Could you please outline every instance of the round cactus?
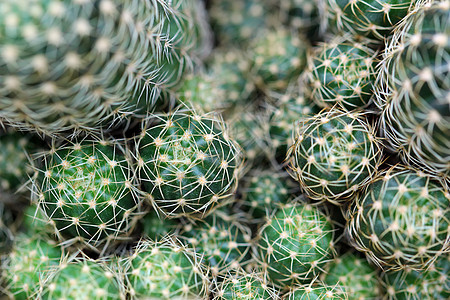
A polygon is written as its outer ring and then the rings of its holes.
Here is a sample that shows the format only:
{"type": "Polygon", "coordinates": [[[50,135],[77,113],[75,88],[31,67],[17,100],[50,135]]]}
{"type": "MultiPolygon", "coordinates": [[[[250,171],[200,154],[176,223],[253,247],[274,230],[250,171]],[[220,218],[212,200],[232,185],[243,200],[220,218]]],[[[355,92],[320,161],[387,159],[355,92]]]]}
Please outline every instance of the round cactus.
{"type": "Polygon", "coordinates": [[[251,248],[252,246],[251,241],[252,237],[250,228],[244,225],[242,220],[237,216],[229,215],[227,211],[217,210],[204,219],[193,224],[191,223],[184,225],[180,231],[180,239],[185,240],[187,244],[193,248],[198,252],[204,254],[204,260],[211,268],[212,276],[216,277],[231,269],[237,269],[244,266],[246,262],[250,259],[251,248]]]}
{"type": "Polygon", "coordinates": [[[20,234],[15,237],[13,250],[9,255],[2,258],[2,266],[1,264],[4,292],[12,298],[18,300],[36,299],[36,293],[38,292],[40,282],[44,276],[51,270],[59,267],[63,254],[60,248],[55,243],[41,239],[37,236],[29,236],[20,234]]]}
{"type": "Polygon", "coordinates": [[[361,258],[350,252],[349,252],[337,258],[329,264],[326,272],[323,277],[323,282],[330,286],[340,285],[342,288],[348,295],[349,300],[377,300],[381,294],[381,290],[379,286],[378,277],[378,273],[366,260],[361,258]]]}
{"type": "Polygon", "coordinates": [[[48,273],[45,279],[42,280],[38,299],[58,299],[77,300],[81,299],[104,300],[114,300],[118,299],[125,300],[124,288],[120,286],[119,276],[108,269],[106,265],[96,261],[87,259],[76,259],[70,262],[65,262],[56,269],[48,273]]]}
{"type": "Polygon", "coordinates": [[[159,242],[147,241],[143,240],[138,245],[131,256],[122,259],[119,263],[125,275],[125,282],[127,286],[128,293],[133,300],[138,299],[204,299],[207,292],[208,279],[200,258],[195,252],[168,239],[159,242]]]}
{"type": "Polygon", "coordinates": [[[373,129],[365,119],[365,113],[349,113],[333,109],[329,111],[324,111],[310,118],[303,120],[296,128],[294,145],[289,149],[288,158],[293,176],[299,181],[300,185],[308,194],[312,198],[316,200],[326,200],[338,204],[343,204],[370,181],[375,175],[382,159],[381,150],[381,144],[376,137],[373,129]]]}
{"type": "Polygon", "coordinates": [[[288,300],[346,300],[350,299],[348,293],[339,285],[333,285],[329,286],[317,281],[312,284],[306,285],[301,285],[294,287],[291,291],[287,293],[283,299],[288,300]]]}
{"type": "Polygon", "coordinates": [[[87,4],[83,1],[59,0],[44,1],[3,0],[0,7],[0,86],[0,117],[9,124],[50,134],[60,133],[66,130],[79,129],[92,130],[129,115],[139,109],[151,110],[161,91],[177,83],[185,69],[190,66],[190,55],[203,37],[197,35],[205,30],[194,30],[200,23],[195,23],[188,5],[179,1],[99,0],[87,4]]]}
{"type": "Polygon", "coordinates": [[[40,170],[34,183],[34,194],[41,208],[50,222],[55,226],[55,231],[59,238],[68,244],[79,242],[95,250],[100,250],[104,246],[129,233],[143,210],[141,201],[135,196],[134,172],[129,160],[125,155],[125,150],[117,140],[91,140],[85,139],[80,142],[74,141],[58,148],[53,148],[43,159],[45,163],[40,170]]]}
{"type": "Polygon", "coordinates": [[[282,287],[291,286],[298,283],[308,282],[318,276],[327,262],[331,259],[334,251],[333,238],[333,228],[330,222],[324,214],[317,208],[304,203],[282,205],[258,232],[258,246],[259,258],[263,267],[267,273],[271,281],[277,286],[282,287]]]}
{"type": "Polygon", "coordinates": [[[255,299],[260,300],[276,300],[280,298],[279,292],[268,284],[265,280],[262,274],[255,272],[248,273],[241,269],[228,272],[219,283],[217,280],[215,283],[213,300],[251,300],[255,299]]]}
{"type": "Polygon", "coordinates": [[[385,273],[383,277],[384,287],[386,291],[386,295],[385,299],[394,300],[414,300],[429,299],[444,300],[450,298],[450,255],[447,254],[439,257],[424,271],[417,271],[410,268],[406,268],[402,270],[385,273]]]}
{"type": "Polygon", "coordinates": [[[350,212],[346,230],[357,250],[365,252],[370,260],[386,270],[397,269],[408,266],[414,269],[426,269],[428,265],[440,255],[449,251],[450,235],[449,229],[450,223],[450,195],[446,188],[435,178],[418,171],[408,169],[398,166],[393,167],[376,178],[355,201],[355,205],[350,212]]]}
{"type": "Polygon", "coordinates": [[[375,42],[381,44],[384,39],[389,36],[394,27],[408,12],[411,7],[413,7],[418,0],[385,0],[381,1],[375,0],[370,1],[356,0],[320,0],[320,10],[322,26],[328,30],[337,33],[348,32],[355,36],[367,36],[375,42]]]}
{"type": "Polygon", "coordinates": [[[253,42],[250,48],[250,53],[254,66],[256,76],[255,81],[258,87],[267,93],[271,91],[284,91],[293,82],[297,80],[306,63],[306,55],[309,45],[306,39],[285,29],[279,28],[272,30],[267,30],[261,33],[253,42]]]}
{"type": "Polygon", "coordinates": [[[143,130],[136,146],[137,152],[136,154],[140,171],[140,178],[146,193],[146,197],[153,207],[169,218],[194,215],[203,215],[234,192],[241,163],[240,150],[237,144],[230,139],[222,121],[214,114],[198,115],[190,111],[183,112],[179,110],[173,113],[159,117],[153,117],[143,130]],[[158,124],[150,124],[151,120],[158,124]]]}
{"type": "Polygon", "coordinates": [[[378,80],[377,105],[383,109],[380,123],[382,132],[386,138],[388,147],[393,151],[399,154],[405,163],[419,167],[434,173],[450,174],[450,115],[449,96],[450,84],[448,78],[448,66],[450,62],[449,30],[450,8],[448,1],[435,1],[433,5],[420,7],[410,13],[397,29],[385,52],[378,80]]]}
{"type": "Polygon", "coordinates": [[[331,41],[321,43],[314,47],[312,55],[308,56],[308,69],[307,73],[309,85],[312,91],[311,96],[317,104],[323,107],[332,107],[337,105],[346,110],[352,110],[366,107],[370,103],[372,98],[375,79],[375,69],[377,52],[369,48],[363,43],[353,41],[349,35],[334,37],[331,41]]]}

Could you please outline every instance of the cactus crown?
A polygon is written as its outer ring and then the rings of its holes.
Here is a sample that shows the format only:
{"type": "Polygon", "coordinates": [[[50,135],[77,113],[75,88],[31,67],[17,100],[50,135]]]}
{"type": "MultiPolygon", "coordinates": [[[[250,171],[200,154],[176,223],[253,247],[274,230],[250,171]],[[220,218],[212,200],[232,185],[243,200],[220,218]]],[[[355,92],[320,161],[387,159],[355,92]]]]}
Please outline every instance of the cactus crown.
{"type": "Polygon", "coordinates": [[[168,217],[175,217],[193,215],[204,215],[222,200],[232,194],[237,183],[237,178],[241,164],[241,153],[238,145],[229,136],[222,120],[217,118],[216,114],[199,115],[190,111],[184,112],[179,110],[172,114],[151,119],[157,123],[143,129],[141,136],[137,143],[137,156],[141,179],[149,200],[153,207],[168,217]]]}

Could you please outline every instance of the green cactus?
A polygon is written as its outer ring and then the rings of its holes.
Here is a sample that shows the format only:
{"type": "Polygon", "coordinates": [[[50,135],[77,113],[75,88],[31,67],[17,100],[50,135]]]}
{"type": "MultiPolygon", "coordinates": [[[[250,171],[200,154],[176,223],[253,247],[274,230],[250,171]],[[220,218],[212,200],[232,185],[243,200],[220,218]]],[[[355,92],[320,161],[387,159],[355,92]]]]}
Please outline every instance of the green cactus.
{"type": "Polygon", "coordinates": [[[92,130],[129,116],[137,110],[147,111],[153,108],[160,92],[178,83],[183,73],[191,64],[191,56],[200,51],[196,47],[205,44],[206,37],[200,35],[208,30],[195,28],[206,22],[198,11],[201,7],[198,0],[191,0],[187,2],[160,0],[153,1],[127,0],[96,0],[88,5],[83,1],[59,0],[44,0],[24,1],[8,0],[2,2],[0,8],[0,86],[0,119],[9,124],[50,134],[54,134],[69,130],[87,129],[92,130]],[[195,19],[204,21],[194,23],[195,19]]]}
{"type": "Polygon", "coordinates": [[[380,140],[375,136],[374,130],[365,119],[365,113],[355,113],[344,112],[335,108],[329,111],[324,111],[310,118],[303,120],[296,128],[294,145],[289,149],[288,156],[292,174],[311,198],[317,200],[326,200],[339,205],[345,203],[360,189],[369,183],[376,174],[382,160],[380,140]]]}
{"type": "Polygon", "coordinates": [[[295,287],[285,295],[286,296],[282,299],[289,300],[346,300],[350,299],[348,293],[339,285],[332,285],[330,286],[320,282],[315,282],[308,285],[300,285],[295,287]]]}
{"type": "Polygon", "coordinates": [[[134,170],[125,154],[127,151],[118,140],[93,140],[85,139],[79,142],[74,140],[60,147],[54,147],[44,158],[45,163],[39,170],[33,185],[34,195],[37,199],[39,206],[44,212],[49,222],[53,224],[58,238],[66,244],[72,244],[76,242],[97,251],[101,251],[102,247],[106,247],[117,239],[125,236],[130,232],[143,210],[142,202],[135,194],[134,170]]]}
{"type": "Polygon", "coordinates": [[[371,102],[376,75],[375,68],[377,61],[376,57],[378,53],[367,46],[367,43],[353,41],[349,35],[335,37],[328,42],[323,42],[314,47],[312,55],[308,56],[308,72],[307,70],[308,83],[312,91],[311,96],[317,104],[323,107],[332,107],[337,105],[346,110],[360,109],[368,106],[371,102]]]}
{"type": "Polygon", "coordinates": [[[408,12],[419,0],[374,0],[370,1],[364,0],[321,0],[319,5],[321,17],[322,28],[335,33],[339,33],[348,32],[355,36],[365,36],[371,39],[374,43],[382,44],[383,40],[389,36],[392,30],[402,19],[408,12]]]}
{"type": "Polygon", "coordinates": [[[42,208],[35,204],[32,204],[24,210],[23,215],[21,221],[21,230],[24,234],[32,236],[39,235],[43,237],[47,235],[48,239],[54,232],[54,222],[46,217],[45,213],[42,208]]]}
{"type": "Polygon", "coordinates": [[[243,223],[247,220],[242,220],[238,215],[234,216],[229,214],[226,210],[216,210],[205,218],[194,223],[190,222],[182,226],[179,238],[186,241],[186,243],[200,253],[204,254],[204,260],[210,267],[213,278],[222,275],[232,269],[237,269],[244,266],[249,261],[252,248],[252,231],[243,223]]]}
{"type": "Polygon", "coordinates": [[[395,300],[416,300],[427,299],[444,300],[450,298],[450,255],[444,254],[436,259],[425,271],[418,271],[407,268],[397,271],[384,273],[383,281],[386,292],[386,295],[384,299],[395,300]]]}
{"type": "Polygon", "coordinates": [[[275,300],[280,299],[280,293],[274,288],[270,286],[268,282],[264,279],[264,275],[257,272],[248,273],[241,269],[231,271],[224,275],[221,281],[215,281],[213,300],[251,300],[255,299],[260,300],[275,300]]]}
{"type": "Polygon", "coordinates": [[[136,146],[136,155],[140,172],[140,178],[146,193],[146,197],[153,207],[167,217],[171,218],[183,216],[203,215],[232,194],[236,186],[241,163],[240,148],[229,136],[223,122],[213,113],[199,115],[192,111],[177,110],[176,112],[161,116],[154,116],[149,120],[157,123],[144,125],[136,146]]]}
{"type": "Polygon", "coordinates": [[[355,200],[355,205],[349,210],[349,219],[346,229],[354,247],[358,250],[366,253],[367,257],[384,270],[397,269],[407,266],[414,269],[423,270],[435,259],[444,253],[448,252],[450,240],[450,233],[448,229],[450,225],[450,195],[444,183],[437,181],[437,178],[426,175],[422,171],[417,171],[400,166],[395,166],[379,175],[355,200]]]}
{"type": "Polygon", "coordinates": [[[56,299],[77,300],[81,299],[104,300],[108,300],[125,299],[125,292],[118,275],[108,268],[106,264],[85,258],[79,258],[68,262],[64,261],[58,268],[48,273],[46,277],[42,280],[40,290],[37,299],[56,299]]]}
{"type": "Polygon", "coordinates": [[[164,237],[175,233],[178,226],[179,225],[176,219],[172,219],[164,218],[155,211],[151,210],[150,212],[146,214],[143,218],[139,220],[139,222],[141,229],[141,235],[146,238],[150,238],[150,239],[155,241],[163,239],[164,237]]]}
{"type": "Polygon", "coordinates": [[[15,238],[14,243],[14,247],[11,253],[7,256],[2,257],[2,262],[1,266],[2,272],[2,284],[5,293],[13,299],[19,300],[36,299],[36,293],[38,292],[40,282],[45,274],[54,269],[58,269],[63,255],[62,250],[53,242],[42,239],[38,236],[30,236],[23,234],[18,234],[15,238]]]}
{"type": "Polygon", "coordinates": [[[125,281],[128,293],[133,300],[140,299],[202,299],[208,294],[208,277],[199,255],[192,250],[176,243],[168,238],[162,241],[157,242],[142,240],[130,256],[122,259],[119,263],[125,275],[125,281]]]}
{"type": "Polygon", "coordinates": [[[450,84],[448,78],[448,71],[450,46],[448,42],[450,33],[449,28],[450,9],[448,1],[433,1],[434,4],[417,8],[408,15],[396,30],[390,43],[385,51],[378,79],[377,104],[383,110],[380,122],[381,128],[380,132],[386,137],[388,148],[400,155],[404,163],[426,170],[431,173],[449,175],[450,171],[450,121],[449,94],[450,84]]]}
{"type": "Polygon", "coordinates": [[[255,81],[257,86],[266,93],[273,91],[283,92],[289,85],[297,80],[306,64],[306,55],[309,45],[305,38],[293,33],[286,29],[280,28],[263,31],[252,43],[249,51],[254,65],[255,81]]]}
{"type": "Polygon", "coordinates": [[[335,260],[328,265],[327,272],[323,274],[323,282],[330,286],[340,285],[342,288],[348,295],[348,300],[374,300],[379,299],[381,292],[378,280],[378,271],[368,263],[367,260],[361,258],[350,252],[349,252],[339,257],[335,258],[335,260]]]}
{"type": "Polygon", "coordinates": [[[333,228],[331,223],[323,213],[317,208],[305,203],[282,205],[258,232],[258,245],[259,259],[262,266],[267,273],[270,279],[276,286],[284,288],[299,283],[309,282],[321,273],[326,263],[331,260],[334,252],[333,233],[333,228]]]}

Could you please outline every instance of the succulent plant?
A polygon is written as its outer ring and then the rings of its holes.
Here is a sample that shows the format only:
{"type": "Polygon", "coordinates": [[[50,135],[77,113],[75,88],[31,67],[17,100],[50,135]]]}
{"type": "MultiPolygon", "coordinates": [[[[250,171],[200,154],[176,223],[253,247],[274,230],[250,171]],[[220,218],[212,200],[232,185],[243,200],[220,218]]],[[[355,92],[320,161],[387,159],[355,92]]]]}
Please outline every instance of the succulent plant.
{"type": "Polygon", "coordinates": [[[225,273],[229,270],[244,267],[245,263],[249,261],[252,248],[252,233],[250,229],[238,215],[234,216],[230,215],[227,210],[216,210],[205,218],[194,223],[189,222],[183,225],[180,231],[180,239],[185,241],[187,245],[193,248],[198,252],[204,254],[204,261],[211,269],[212,276],[216,277],[225,273]]]}
{"type": "Polygon", "coordinates": [[[208,294],[208,277],[199,254],[188,248],[175,242],[169,238],[158,242],[154,242],[150,240],[142,240],[136,247],[131,255],[122,259],[119,263],[125,275],[125,282],[128,292],[132,299],[202,299],[208,294]]]}
{"type": "Polygon", "coordinates": [[[388,148],[399,154],[405,163],[426,170],[431,173],[449,175],[450,171],[450,121],[449,94],[450,84],[448,78],[448,68],[450,47],[448,43],[449,37],[449,26],[450,6],[448,1],[434,1],[432,5],[421,6],[411,12],[397,28],[385,51],[378,79],[377,104],[383,110],[380,121],[380,131],[386,138],[388,148]]]}
{"type": "Polygon", "coordinates": [[[315,281],[315,282],[308,285],[300,285],[296,286],[290,291],[285,295],[283,299],[288,300],[329,300],[327,299],[336,300],[345,300],[350,299],[348,293],[339,285],[327,285],[323,283],[315,281]]]}
{"type": "Polygon", "coordinates": [[[224,275],[221,281],[215,281],[214,294],[213,300],[251,300],[255,299],[260,300],[273,300],[280,299],[280,293],[265,280],[263,274],[256,272],[248,273],[241,269],[231,271],[224,275]]]}
{"type": "Polygon", "coordinates": [[[450,249],[450,232],[448,231],[450,218],[450,195],[443,182],[438,181],[437,178],[426,175],[422,172],[395,165],[381,174],[355,199],[355,204],[350,210],[346,230],[355,248],[365,253],[370,260],[385,270],[397,269],[408,267],[418,270],[425,270],[439,255],[445,255],[450,249]]]}
{"type": "Polygon", "coordinates": [[[167,217],[171,218],[183,216],[204,215],[214,207],[222,202],[233,193],[236,186],[241,163],[241,153],[238,145],[229,136],[222,120],[213,113],[201,115],[189,110],[185,111],[178,110],[173,113],[161,116],[154,116],[144,128],[137,142],[136,149],[141,181],[146,193],[146,197],[154,208],[167,217]],[[151,120],[157,124],[150,124],[151,120]]]}
{"type": "Polygon", "coordinates": [[[381,44],[384,39],[388,37],[396,24],[402,20],[402,19],[415,4],[419,0],[397,0],[369,1],[357,0],[353,1],[345,0],[320,0],[319,11],[321,16],[322,30],[327,30],[336,33],[348,32],[355,36],[367,36],[375,42],[381,44]]]}
{"type": "Polygon", "coordinates": [[[330,286],[340,285],[342,288],[348,295],[348,300],[374,300],[379,299],[381,292],[378,280],[378,273],[376,269],[368,263],[366,259],[357,256],[351,252],[348,252],[343,255],[334,259],[333,261],[329,263],[326,273],[323,274],[323,282],[330,286]]]}
{"type": "Polygon", "coordinates": [[[318,208],[306,203],[291,203],[280,207],[274,214],[258,232],[258,258],[262,266],[267,273],[269,278],[275,285],[282,288],[312,281],[317,276],[322,272],[325,264],[331,260],[334,252],[333,233],[333,227],[330,221],[318,208]]]}
{"type": "Polygon", "coordinates": [[[45,235],[49,239],[54,232],[54,223],[52,220],[48,219],[44,212],[42,208],[35,204],[32,204],[24,210],[21,220],[21,224],[20,228],[23,233],[30,236],[39,235],[44,239],[45,235]]]}
{"type": "Polygon", "coordinates": [[[402,270],[394,271],[385,273],[383,277],[384,287],[386,291],[385,299],[394,300],[412,300],[429,299],[444,300],[450,298],[450,279],[449,275],[450,271],[450,254],[439,256],[425,271],[417,271],[407,267],[402,270]]]}
{"type": "Polygon", "coordinates": [[[44,164],[39,170],[33,185],[34,195],[49,222],[53,224],[58,238],[66,244],[78,243],[98,251],[118,239],[127,235],[143,212],[142,201],[136,196],[135,189],[134,171],[125,149],[118,140],[96,140],[87,138],[81,141],[72,141],[60,147],[54,147],[44,158],[44,164]]]}
{"type": "Polygon", "coordinates": [[[197,50],[196,46],[203,45],[201,34],[208,30],[194,28],[205,23],[193,22],[201,7],[198,0],[181,1],[97,0],[87,6],[85,1],[55,0],[19,1],[9,0],[1,3],[0,32],[0,83],[2,87],[0,94],[0,117],[3,121],[14,126],[51,134],[60,133],[67,130],[80,129],[94,130],[129,116],[137,110],[147,111],[153,108],[160,92],[178,83],[183,73],[191,64],[192,56],[197,50]]]}
{"type": "Polygon", "coordinates": [[[107,267],[106,264],[85,258],[79,258],[68,262],[64,261],[58,268],[48,273],[41,283],[40,291],[36,299],[58,299],[77,300],[81,299],[106,300],[125,299],[125,293],[120,281],[119,276],[107,267]]]}
{"type": "Polygon", "coordinates": [[[305,119],[296,126],[294,144],[289,150],[287,157],[289,161],[292,174],[311,198],[317,200],[326,200],[339,205],[345,203],[360,189],[367,185],[376,174],[382,160],[381,149],[381,144],[375,134],[374,130],[369,124],[364,113],[355,112],[349,113],[335,108],[305,119]]]}
{"type": "Polygon", "coordinates": [[[139,220],[141,230],[141,236],[148,238],[154,241],[162,240],[165,236],[171,235],[175,233],[179,224],[176,219],[170,219],[160,215],[156,211],[152,210],[139,220]]]}
{"type": "Polygon", "coordinates": [[[277,28],[264,31],[253,41],[250,47],[249,54],[252,59],[254,65],[255,79],[256,85],[262,90],[267,93],[271,91],[284,91],[292,82],[296,81],[306,64],[306,55],[309,45],[308,41],[303,37],[293,33],[286,29],[281,28],[277,28]]]}
{"type": "Polygon", "coordinates": [[[14,240],[14,246],[12,252],[8,255],[2,257],[1,270],[2,268],[2,284],[5,293],[12,298],[18,300],[37,299],[36,294],[39,289],[39,285],[42,279],[47,273],[53,269],[58,269],[63,256],[62,250],[53,242],[48,240],[42,239],[38,236],[30,236],[23,234],[18,234],[14,240]]]}
{"type": "Polygon", "coordinates": [[[311,96],[317,104],[323,107],[332,107],[337,105],[346,110],[351,110],[365,108],[371,103],[376,75],[375,68],[377,61],[376,57],[378,53],[370,48],[365,43],[353,41],[349,34],[335,37],[329,41],[320,43],[313,48],[312,54],[308,56],[308,68],[307,75],[309,85],[312,91],[311,96]]]}

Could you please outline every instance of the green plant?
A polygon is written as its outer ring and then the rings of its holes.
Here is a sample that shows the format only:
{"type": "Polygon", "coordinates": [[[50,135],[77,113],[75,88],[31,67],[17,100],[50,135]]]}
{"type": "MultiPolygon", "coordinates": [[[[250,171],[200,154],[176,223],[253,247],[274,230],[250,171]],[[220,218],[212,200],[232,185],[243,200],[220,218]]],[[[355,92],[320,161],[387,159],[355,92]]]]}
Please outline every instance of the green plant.
{"type": "Polygon", "coordinates": [[[378,299],[381,294],[378,277],[379,277],[377,270],[368,263],[366,259],[357,256],[351,252],[348,252],[343,255],[334,259],[333,261],[329,263],[327,270],[323,275],[323,282],[329,286],[341,285],[343,291],[345,291],[348,295],[348,299],[353,300],[374,300],[378,299]]]}
{"type": "Polygon", "coordinates": [[[258,232],[258,258],[261,265],[267,273],[270,280],[277,286],[283,288],[312,281],[317,276],[321,273],[326,263],[330,261],[334,253],[333,230],[332,224],[325,214],[321,212],[318,208],[306,203],[293,203],[281,206],[258,232]]]}
{"type": "Polygon", "coordinates": [[[376,174],[382,160],[381,149],[381,144],[374,131],[366,119],[366,114],[362,112],[346,112],[333,108],[301,121],[295,128],[295,138],[293,146],[289,149],[287,157],[289,161],[292,175],[300,184],[310,197],[316,200],[326,200],[338,204],[342,204],[346,202],[360,189],[367,185],[376,174]]]}
{"type": "Polygon", "coordinates": [[[340,285],[333,285],[329,286],[321,282],[316,281],[308,285],[301,285],[295,286],[292,290],[287,293],[283,299],[290,300],[329,300],[327,299],[336,300],[345,300],[349,299],[349,293],[345,291],[340,285]]]}
{"type": "Polygon", "coordinates": [[[308,84],[312,91],[311,98],[319,105],[323,107],[332,107],[337,105],[346,110],[362,109],[368,106],[371,102],[376,74],[375,67],[378,62],[376,58],[378,53],[367,46],[363,41],[357,42],[348,34],[346,35],[333,37],[330,41],[320,43],[313,48],[312,54],[308,56],[308,71],[306,72],[308,84]]]}
{"type": "Polygon", "coordinates": [[[411,12],[396,29],[391,41],[385,51],[378,79],[377,104],[383,110],[380,121],[380,132],[386,137],[386,146],[392,151],[399,153],[404,163],[422,168],[433,174],[442,174],[446,176],[450,175],[450,141],[448,137],[450,133],[450,123],[449,94],[450,84],[448,80],[449,50],[449,21],[450,11],[448,1],[433,1],[433,5],[420,6],[411,12]]]}
{"type": "Polygon", "coordinates": [[[236,186],[241,163],[241,156],[239,146],[229,136],[222,120],[214,113],[199,115],[192,111],[178,110],[172,113],[161,116],[153,116],[142,130],[136,146],[136,155],[140,172],[140,178],[150,204],[164,215],[170,218],[183,216],[204,215],[215,206],[221,203],[226,198],[232,195],[236,186]]]}
{"type": "Polygon", "coordinates": [[[129,257],[122,258],[119,263],[125,276],[125,282],[128,294],[134,299],[201,299],[208,294],[208,277],[200,255],[192,250],[182,245],[175,242],[168,237],[168,238],[159,242],[154,242],[150,240],[143,240],[138,244],[129,257]]]}
{"type": "Polygon", "coordinates": [[[38,166],[38,172],[33,184],[34,196],[49,222],[53,224],[58,238],[66,244],[78,243],[100,252],[112,242],[129,234],[137,220],[144,212],[141,199],[136,196],[136,186],[133,167],[130,163],[130,159],[126,155],[127,149],[118,140],[92,140],[86,139],[79,141],[71,141],[60,147],[53,147],[43,158],[43,166],[38,166]]]}
{"type": "Polygon", "coordinates": [[[179,224],[176,219],[163,218],[165,217],[160,215],[154,210],[152,210],[144,216],[139,220],[141,231],[141,236],[148,238],[154,241],[162,240],[164,237],[175,233],[179,224]]]}
{"type": "Polygon", "coordinates": [[[418,270],[425,270],[438,256],[443,255],[449,251],[450,235],[448,229],[450,225],[450,209],[449,205],[450,197],[444,182],[440,182],[438,178],[426,175],[422,172],[400,166],[394,166],[381,174],[355,199],[355,203],[349,212],[349,219],[346,229],[354,247],[358,250],[366,253],[367,257],[377,265],[386,270],[397,269],[408,267],[418,270]]]}

